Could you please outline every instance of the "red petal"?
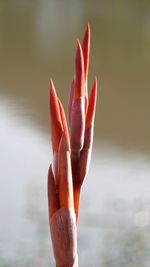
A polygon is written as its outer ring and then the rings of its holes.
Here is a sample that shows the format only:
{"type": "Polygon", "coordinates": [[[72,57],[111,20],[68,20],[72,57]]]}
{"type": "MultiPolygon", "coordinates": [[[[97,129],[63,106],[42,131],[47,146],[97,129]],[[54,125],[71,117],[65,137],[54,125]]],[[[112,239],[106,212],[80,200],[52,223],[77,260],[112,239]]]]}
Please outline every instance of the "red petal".
{"type": "Polygon", "coordinates": [[[83,55],[84,59],[84,66],[85,78],[85,82],[87,79],[89,65],[89,61],[90,49],[90,26],[88,22],[87,26],[84,36],[82,44],[83,55]]]}
{"type": "Polygon", "coordinates": [[[48,193],[48,199],[49,215],[51,219],[52,216],[58,209],[59,208],[58,195],[56,191],[56,187],[53,174],[51,164],[48,172],[48,187],[47,185],[48,193]]]}
{"type": "Polygon", "coordinates": [[[76,220],[74,211],[71,207],[70,209],[66,208],[60,208],[51,219],[50,222],[51,235],[54,254],[55,259],[56,261],[56,265],[54,266],[65,267],[76,267],[78,266],[77,255],[77,237],[76,220]]]}
{"type": "Polygon", "coordinates": [[[59,197],[60,205],[61,209],[63,207],[68,208],[73,207],[73,192],[72,177],[71,164],[69,148],[64,134],[63,134],[61,139],[58,153],[59,160],[58,158],[59,166],[59,197]]]}
{"type": "Polygon", "coordinates": [[[81,98],[73,100],[71,116],[71,147],[72,153],[78,154],[81,150],[84,144],[84,140],[85,122],[85,106],[83,97],[81,97],[81,98]]]}
{"type": "Polygon", "coordinates": [[[59,143],[61,138],[62,132],[62,125],[60,112],[59,107],[58,101],[54,85],[53,84],[52,80],[50,80],[50,113],[51,123],[52,139],[52,143],[53,151],[58,151],[59,143]]]}
{"type": "Polygon", "coordinates": [[[71,117],[72,103],[74,95],[75,83],[74,78],[73,81],[72,81],[69,95],[68,109],[69,117],[69,124],[71,124],[71,117]]]}
{"type": "Polygon", "coordinates": [[[81,152],[80,159],[80,168],[79,166],[80,172],[80,176],[79,174],[80,180],[80,184],[82,184],[84,179],[86,176],[88,172],[90,163],[92,147],[93,143],[93,131],[94,125],[90,126],[92,127],[86,129],[85,132],[85,137],[84,146],[81,152]]]}
{"type": "Polygon", "coordinates": [[[79,184],[78,186],[74,186],[73,190],[74,188],[74,208],[76,216],[76,222],[78,222],[79,207],[80,201],[80,193],[81,187],[79,184]]]}
{"type": "Polygon", "coordinates": [[[80,43],[78,39],[77,42],[76,54],[75,71],[75,86],[74,97],[77,98],[81,97],[82,96],[84,97],[85,96],[84,83],[84,62],[82,49],[80,43]]]}
{"type": "Polygon", "coordinates": [[[80,192],[81,188],[80,175],[80,155],[81,154],[77,155],[72,154],[71,157],[72,170],[73,180],[73,184],[74,200],[74,208],[76,216],[76,221],[78,221],[78,217],[80,201],[80,192]]]}
{"type": "Polygon", "coordinates": [[[94,123],[95,113],[96,106],[97,92],[97,79],[95,78],[91,91],[89,101],[88,108],[86,116],[86,126],[85,124],[86,129],[90,127],[91,127],[92,123],[94,123]]]}
{"type": "Polygon", "coordinates": [[[63,129],[66,139],[67,145],[69,149],[70,152],[70,141],[68,129],[67,124],[65,113],[62,105],[59,99],[58,100],[59,106],[61,118],[62,123],[63,127],[63,129]]]}

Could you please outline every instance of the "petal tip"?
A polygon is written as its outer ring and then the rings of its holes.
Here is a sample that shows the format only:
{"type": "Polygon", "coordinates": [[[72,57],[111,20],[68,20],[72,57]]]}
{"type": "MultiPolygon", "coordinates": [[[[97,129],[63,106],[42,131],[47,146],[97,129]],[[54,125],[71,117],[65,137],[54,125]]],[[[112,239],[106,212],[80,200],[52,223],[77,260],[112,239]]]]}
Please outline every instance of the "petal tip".
{"type": "Polygon", "coordinates": [[[90,25],[88,22],[84,35],[82,45],[83,54],[84,58],[84,65],[85,77],[85,81],[87,81],[88,72],[89,64],[90,47],[90,38],[91,40],[90,35],[91,35],[90,32],[90,25]]]}
{"type": "Polygon", "coordinates": [[[92,127],[90,126],[94,123],[95,113],[96,106],[97,94],[97,78],[95,77],[93,85],[91,90],[90,97],[89,101],[88,108],[86,116],[86,129],[90,127],[92,127]]]}
{"type": "Polygon", "coordinates": [[[49,83],[50,81],[50,89],[53,89],[54,87],[53,81],[51,77],[49,83]]]}
{"type": "Polygon", "coordinates": [[[75,98],[79,98],[79,97],[84,95],[84,60],[82,48],[79,40],[77,38],[76,52],[75,69],[75,85],[76,83],[74,94],[75,92],[75,98]]]}

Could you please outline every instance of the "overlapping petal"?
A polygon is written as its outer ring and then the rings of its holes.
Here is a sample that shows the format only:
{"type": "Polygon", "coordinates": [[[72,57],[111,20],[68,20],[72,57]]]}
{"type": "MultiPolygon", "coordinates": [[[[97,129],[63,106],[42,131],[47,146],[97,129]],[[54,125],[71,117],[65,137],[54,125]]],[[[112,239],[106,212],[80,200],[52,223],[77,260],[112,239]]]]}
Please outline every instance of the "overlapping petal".
{"type": "Polygon", "coordinates": [[[50,107],[50,111],[51,127],[51,132],[52,144],[53,152],[58,150],[59,145],[63,129],[63,127],[61,117],[59,106],[58,99],[54,85],[52,80],[50,80],[50,99],[49,103],[50,107]]]}
{"type": "Polygon", "coordinates": [[[90,26],[88,23],[84,36],[82,44],[77,40],[75,63],[75,74],[71,85],[68,109],[69,116],[70,136],[68,129],[65,113],[61,102],[58,97],[52,80],[50,80],[50,102],[51,134],[53,153],[53,164],[50,166],[48,174],[48,197],[49,215],[51,234],[54,253],[57,266],[74,267],[78,267],[77,252],[76,226],[78,218],[80,199],[81,186],[87,174],[90,161],[93,142],[94,123],[97,94],[97,79],[95,78],[88,100],[88,92],[87,88],[90,50],[90,26]]]}
{"type": "Polygon", "coordinates": [[[71,163],[69,147],[68,146],[65,137],[65,135],[62,135],[61,141],[60,141],[58,157],[59,171],[59,186],[58,191],[59,189],[59,195],[60,207],[71,208],[71,207],[73,208],[74,207],[73,196],[73,191],[72,176],[71,163]]]}
{"type": "Polygon", "coordinates": [[[74,203],[76,215],[78,217],[79,204],[80,200],[80,192],[81,186],[86,175],[88,171],[90,161],[93,139],[94,120],[95,114],[96,103],[97,93],[97,82],[96,77],[92,87],[89,100],[88,99],[88,92],[87,88],[88,76],[89,63],[90,47],[90,27],[88,23],[84,36],[83,41],[81,46],[79,41],[77,41],[76,55],[75,70],[75,77],[72,83],[69,102],[69,115],[70,131],[71,149],[72,171],[73,179],[74,199],[74,203]]]}

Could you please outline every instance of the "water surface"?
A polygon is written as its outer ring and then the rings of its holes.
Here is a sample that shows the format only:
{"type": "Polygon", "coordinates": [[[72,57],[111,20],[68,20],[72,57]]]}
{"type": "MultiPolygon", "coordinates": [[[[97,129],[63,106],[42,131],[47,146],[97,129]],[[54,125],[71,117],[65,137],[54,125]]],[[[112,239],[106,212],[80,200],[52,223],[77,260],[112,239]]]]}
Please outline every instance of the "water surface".
{"type": "Polygon", "coordinates": [[[54,266],[48,227],[46,186],[47,180],[47,171],[49,164],[52,160],[52,153],[50,145],[48,100],[49,88],[49,78],[53,77],[58,93],[67,111],[67,103],[68,93],[74,70],[74,64],[75,42],[77,37],[82,37],[87,21],[90,21],[92,33],[91,62],[90,67],[89,88],[96,73],[98,77],[98,98],[95,128],[95,140],[90,171],[83,188],[82,194],[78,233],[78,247],[80,263],[83,267],[95,266],[112,267],[149,267],[150,231],[150,143],[149,139],[150,133],[149,115],[150,111],[150,92],[149,88],[150,80],[149,72],[150,66],[150,20],[149,3],[145,1],[111,1],[92,1],[62,1],[9,1],[0,1],[0,168],[0,267],[14,267],[54,266]]]}

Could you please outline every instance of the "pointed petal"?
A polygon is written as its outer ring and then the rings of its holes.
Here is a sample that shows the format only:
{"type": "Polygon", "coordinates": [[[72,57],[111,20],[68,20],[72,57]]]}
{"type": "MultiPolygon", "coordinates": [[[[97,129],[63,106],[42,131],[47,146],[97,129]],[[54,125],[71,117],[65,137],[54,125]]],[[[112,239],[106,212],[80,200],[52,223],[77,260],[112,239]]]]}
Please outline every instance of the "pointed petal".
{"type": "Polygon", "coordinates": [[[95,113],[96,106],[97,94],[97,79],[95,78],[91,91],[89,101],[87,112],[86,117],[86,129],[90,127],[92,127],[90,126],[94,123],[95,113]]]}
{"type": "Polygon", "coordinates": [[[83,182],[88,172],[91,158],[92,147],[93,143],[93,133],[94,125],[91,126],[91,127],[85,130],[85,141],[84,146],[81,152],[80,157],[80,168],[79,166],[80,172],[80,176],[79,174],[80,180],[80,184],[82,185],[83,182]]]}
{"type": "Polygon", "coordinates": [[[54,151],[53,155],[52,170],[53,171],[55,184],[58,185],[58,152],[54,151]]]}
{"type": "Polygon", "coordinates": [[[64,134],[63,134],[61,139],[58,153],[59,171],[59,195],[60,207],[63,207],[68,208],[73,207],[73,192],[72,177],[71,164],[69,148],[64,134]]]}
{"type": "Polygon", "coordinates": [[[48,203],[49,213],[50,219],[53,215],[58,209],[59,208],[58,195],[56,191],[56,188],[53,174],[51,164],[48,172],[48,183],[47,187],[48,191],[48,203]]]}
{"type": "Polygon", "coordinates": [[[84,62],[82,49],[80,43],[78,39],[77,41],[76,53],[75,68],[75,85],[74,98],[78,98],[82,96],[84,97],[85,96],[84,83],[84,62]]]}
{"type": "Polygon", "coordinates": [[[84,36],[82,44],[83,55],[84,59],[84,66],[85,78],[85,82],[87,79],[89,65],[89,61],[90,49],[90,25],[88,22],[87,26],[84,36]]]}
{"type": "Polygon", "coordinates": [[[95,77],[94,83],[92,87],[89,101],[87,113],[86,117],[85,134],[84,141],[84,145],[80,155],[80,183],[82,184],[84,179],[86,176],[87,175],[90,163],[92,149],[93,141],[94,123],[95,111],[96,107],[97,91],[97,81],[95,77]]]}
{"type": "Polygon", "coordinates": [[[59,99],[58,100],[59,106],[61,118],[62,123],[63,127],[64,134],[65,134],[67,145],[69,149],[69,152],[71,150],[70,147],[70,141],[68,129],[66,118],[64,110],[62,105],[59,99]]]}
{"type": "Polygon", "coordinates": [[[60,112],[59,107],[58,101],[54,85],[51,79],[50,81],[50,112],[51,124],[52,138],[52,143],[53,151],[58,151],[59,144],[62,133],[62,125],[60,112]]]}
{"type": "Polygon", "coordinates": [[[85,89],[85,112],[86,114],[88,103],[88,92],[87,85],[89,64],[90,47],[90,25],[88,22],[86,29],[83,40],[82,45],[83,54],[84,62],[84,73],[85,89]]]}
{"type": "Polygon", "coordinates": [[[71,127],[70,127],[71,132],[70,136],[71,142],[71,149],[72,153],[77,154],[80,152],[83,146],[84,142],[85,121],[85,106],[83,97],[80,97],[80,98],[73,100],[72,106],[71,117],[71,127]]]}
{"type": "Polygon", "coordinates": [[[71,124],[71,115],[72,105],[74,93],[75,85],[75,81],[73,78],[73,82],[72,80],[69,96],[68,108],[69,118],[69,124],[71,124]]]}

